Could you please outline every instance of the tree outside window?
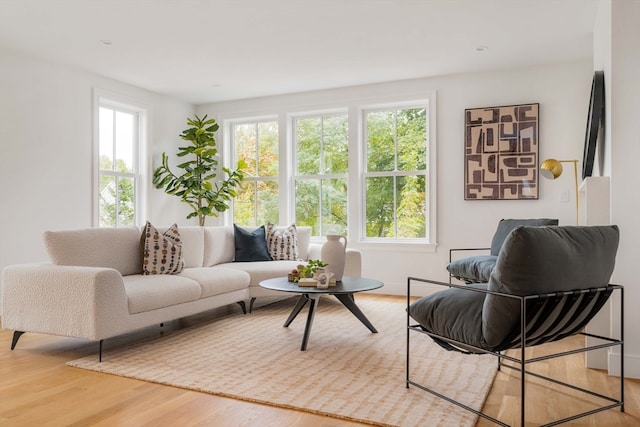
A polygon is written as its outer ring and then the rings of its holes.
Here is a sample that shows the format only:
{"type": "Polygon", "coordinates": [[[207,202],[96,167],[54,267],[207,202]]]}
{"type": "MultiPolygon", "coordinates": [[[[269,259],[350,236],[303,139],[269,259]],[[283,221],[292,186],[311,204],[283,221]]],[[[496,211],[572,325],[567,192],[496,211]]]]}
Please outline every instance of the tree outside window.
{"type": "Polygon", "coordinates": [[[244,160],[247,165],[243,182],[233,203],[233,219],[235,223],[245,225],[261,225],[270,222],[279,224],[279,196],[278,177],[279,173],[278,138],[278,121],[264,121],[262,122],[234,123],[231,128],[231,136],[235,154],[237,160],[244,160]]]}
{"type": "Polygon", "coordinates": [[[294,123],[294,134],[296,151],[295,192],[295,220],[298,225],[312,227],[312,235],[319,236],[329,234],[347,235],[347,210],[348,188],[347,182],[348,164],[348,116],[343,114],[295,118],[294,123]]]}
{"type": "Polygon", "coordinates": [[[370,110],[365,111],[366,155],[366,164],[364,188],[365,194],[365,232],[367,238],[428,239],[427,196],[427,109],[423,107],[414,108],[370,110]]]}

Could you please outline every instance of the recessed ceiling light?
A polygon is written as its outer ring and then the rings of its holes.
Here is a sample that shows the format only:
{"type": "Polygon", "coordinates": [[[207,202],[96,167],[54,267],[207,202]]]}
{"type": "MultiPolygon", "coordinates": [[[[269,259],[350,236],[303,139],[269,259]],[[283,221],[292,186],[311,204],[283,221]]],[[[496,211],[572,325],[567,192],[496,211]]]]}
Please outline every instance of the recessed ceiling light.
{"type": "Polygon", "coordinates": [[[101,43],[105,45],[111,45],[112,43],[112,41],[107,39],[102,39],[104,40],[100,40],[101,43]]]}
{"type": "Polygon", "coordinates": [[[488,50],[488,46],[480,45],[482,46],[477,46],[476,49],[478,51],[484,51],[488,50]]]}

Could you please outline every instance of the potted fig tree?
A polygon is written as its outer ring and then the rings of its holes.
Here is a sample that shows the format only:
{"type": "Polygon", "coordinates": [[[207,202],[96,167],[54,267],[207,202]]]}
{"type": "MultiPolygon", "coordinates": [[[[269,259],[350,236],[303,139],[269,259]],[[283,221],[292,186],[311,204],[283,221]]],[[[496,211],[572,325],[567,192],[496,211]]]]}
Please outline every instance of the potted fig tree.
{"type": "Polygon", "coordinates": [[[180,137],[191,144],[186,146],[178,147],[177,157],[186,157],[186,161],[175,166],[185,172],[178,176],[170,169],[167,154],[162,152],[162,164],[153,172],[153,183],[156,188],[163,189],[168,194],[177,196],[193,210],[187,215],[187,219],[198,217],[200,227],[205,225],[206,216],[216,216],[230,207],[229,203],[238,195],[236,191],[244,177],[243,170],[246,166],[245,161],[238,161],[236,169],[232,170],[226,167],[221,167],[225,179],[218,179],[219,163],[214,135],[219,127],[214,118],[208,120],[207,115],[201,118],[196,115],[187,119],[187,123],[190,127],[184,130],[180,137]]]}

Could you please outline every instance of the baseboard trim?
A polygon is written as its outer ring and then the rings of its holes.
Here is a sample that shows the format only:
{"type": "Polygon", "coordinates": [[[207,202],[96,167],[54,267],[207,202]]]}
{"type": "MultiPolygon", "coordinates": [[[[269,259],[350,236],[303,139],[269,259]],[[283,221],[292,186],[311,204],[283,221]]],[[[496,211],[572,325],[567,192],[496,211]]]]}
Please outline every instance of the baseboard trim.
{"type": "MultiPolygon", "coordinates": [[[[407,292],[407,282],[402,283],[385,283],[383,287],[370,292],[373,293],[387,295],[399,295],[406,296],[407,292]]],[[[414,282],[411,286],[411,296],[426,296],[438,291],[446,289],[446,287],[424,283],[414,282]]]]}
{"type": "MultiPolygon", "coordinates": [[[[625,378],[640,379],[640,355],[633,355],[625,354],[624,359],[624,374],[625,378]]],[[[609,375],[614,376],[620,376],[620,354],[611,352],[610,351],[608,359],[608,371],[609,375]]]]}

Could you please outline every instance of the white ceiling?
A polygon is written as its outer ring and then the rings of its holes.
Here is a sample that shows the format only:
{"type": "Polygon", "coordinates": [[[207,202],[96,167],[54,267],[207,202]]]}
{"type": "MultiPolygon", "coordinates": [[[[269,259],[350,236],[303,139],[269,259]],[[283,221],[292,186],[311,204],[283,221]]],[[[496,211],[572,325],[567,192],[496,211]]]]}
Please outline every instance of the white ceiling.
{"type": "Polygon", "coordinates": [[[526,66],[586,58],[592,56],[592,35],[598,0],[0,0],[0,45],[99,74],[156,92],[180,98],[194,104],[457,73],[526,66]],[[485,51],[477,51],[478,46],[487,46],[485,51]]]}

